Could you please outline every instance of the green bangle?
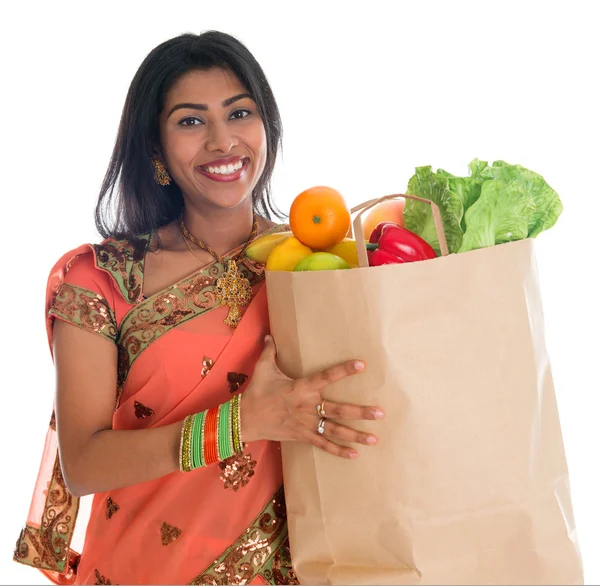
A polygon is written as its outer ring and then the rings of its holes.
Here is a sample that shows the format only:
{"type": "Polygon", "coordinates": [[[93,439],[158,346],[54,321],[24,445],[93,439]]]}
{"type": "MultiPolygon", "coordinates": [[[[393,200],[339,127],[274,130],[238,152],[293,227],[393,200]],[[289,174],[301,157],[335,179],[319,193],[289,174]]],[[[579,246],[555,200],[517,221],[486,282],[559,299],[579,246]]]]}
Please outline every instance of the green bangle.
{"type": "Polygon", "coordinates": [[[204,414],[203,412],[195,415],[192,433],[192,465],[193,469],[201,468],[200,445],[202,421],[204,414]]]}
{"type": "Polygon", "coordinates": [[[218,420],[217,424],[218,428],[218,442],[217,446],[218,450],[218,458],[222,461],[234,455],[230,451],[229,446],[230,444],[231,430],[229,426],[229,415],[231,404],[232,403],[228,402],[219,406],[218,413],[218,420]]]}
{"type": "Polygon", "coordinates": [[[206,463],[205,456],[205,426],[207,410],[202,413],[201,431],[199,447],[200,445],[200,458],[201,466],[206,466],[205,461],[206,463]]]}
{"type": "Polygon", "coordinates": [[[233,410],[234,412],[233,402],[231,402],[229,409],[229,420],[228,424],[229,434],[229,448],[233,456],[236,453],[234,448],[233,433],[233,410]]]}

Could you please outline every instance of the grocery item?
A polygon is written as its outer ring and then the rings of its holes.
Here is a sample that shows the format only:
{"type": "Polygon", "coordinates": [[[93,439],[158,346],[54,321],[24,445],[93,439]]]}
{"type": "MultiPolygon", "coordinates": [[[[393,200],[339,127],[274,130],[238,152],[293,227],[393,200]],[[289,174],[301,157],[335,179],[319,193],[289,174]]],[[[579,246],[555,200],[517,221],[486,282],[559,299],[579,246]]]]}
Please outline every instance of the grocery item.
{"type": "Polygon", "coordinates": [[[295,266],[294,271],[315,271],[328,270],[351,269],[350,265],[342,258],[333,254],[325,252],[316,252],[305,257],[295,266]]]}
{"type": "Polygon", "coordinates": [[[297,238],[291,236],[276,246],[268,257],[266,265],[266,270],[277,271],[292,271],[301,259],[309,255],[313,252],[310,248],[301,243],[297,238]]]}
{"type": "Polygon", "coordinates": [[[396,224],[388,222],[381,222],[372,232],[370,242],[377,245],[377,249],[368,252],[369,266],[380,266],[386,264],[395,264],[425,260],[437,257],[432,247],[422,238],[410,231],[396,224]]]}
{"type": "Polygon", "coordinates": [[[405,205],[405,199],[401,199],[384,201],[373,208],[366,215],[363,221],[363,226],[365,237],[368,240],[375,227],[382,222],[392,222],[404,228],[404,222],[403,213],[405,205]]]}
{"type": "Polygon", "coordinates": [[[350,226],[350,214],[343,197],[337,190],[324,186],[316,186],[308,189],[299,194],[292,203],[289,216],[290,227],[295,237],[307,246],[315,250],[323,251],[342,241],[347,234],[350,226]]]}
{"type": "MultiPolygon", "coordinates": [[[[430,199],[439,206],[450,252],[464,252],[526,238],[533,238],[554,225],[563,210],[559,196],[547,183],[542,176],[520,165],[514,165],[501,161],[495,161],[491,166],[485,161],[474,159],[469,165],[470,177],[458,177],[440,169],[434,173],[431,166],[418,167],[408,183],[407,193],[430,199]]],[[[409,199],[406,203],[403,216],[405,227],[422,237],[439,253],[439,247],[429,208],[409,199]]]]}
{"type": "Polygon", "coordinates": [[[258,238],[248,245],[245,251],[247,257],[255,262],[266,263],[269,255],[276,246],[294,234],[290,231],[286,231],[266,235],[258,238]]]}

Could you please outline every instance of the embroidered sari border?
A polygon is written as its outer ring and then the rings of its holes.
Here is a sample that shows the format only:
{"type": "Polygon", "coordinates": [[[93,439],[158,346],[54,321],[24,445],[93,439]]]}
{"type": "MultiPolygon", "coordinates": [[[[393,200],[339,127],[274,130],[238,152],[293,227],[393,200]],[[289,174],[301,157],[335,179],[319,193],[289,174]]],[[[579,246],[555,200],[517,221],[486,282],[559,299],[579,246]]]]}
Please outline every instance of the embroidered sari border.
{"type": "Polygon", "coordinates": [[[104,297],[90,290],[68,283],[62,283],[48,312],[48,316],[53,316],[87,331],[97,334],[114,343],[117,338],[117,326],[114,312],[104,297]]]}
{"type": "Polygon", "coordinates": [[[61,470],[59,457],[57,452],[52,477],[48,486],[45,505],[40,527],[26,525],[22,530],[17,541],[13,557],[17,562],[40,569],[64,574],[68,573],[71,565],[78,558],[78,554],[69,549],[72,538],[79,507],[79,498],[70,494],[66,486],[61,470]]]}
{"type": "Polygon", "coordinates": [[[271,584],[298,584],[290,560],[284,491],[282,485],[242,535],[212,564],[204,571],[189,582],[190,585],[211,584],[217,585],[234,584],[247,584],[259,575],[271,584]]]}

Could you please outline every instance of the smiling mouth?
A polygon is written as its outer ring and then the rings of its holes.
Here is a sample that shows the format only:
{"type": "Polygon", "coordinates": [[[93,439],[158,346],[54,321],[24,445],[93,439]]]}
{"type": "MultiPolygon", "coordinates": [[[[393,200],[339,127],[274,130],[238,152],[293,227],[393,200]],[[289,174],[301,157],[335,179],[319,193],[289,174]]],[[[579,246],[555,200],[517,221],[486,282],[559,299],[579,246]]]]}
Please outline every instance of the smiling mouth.
{"type": "Polygon", "coordinates": [[[231,163],[226,165],[214,166],[209,165],[207,166],[200,166],[199,169],[204,172],[213,175],[227,176],[234,175],[244,167],[246,166],[248,159],[244,157],[235,163],[231,163]]]}

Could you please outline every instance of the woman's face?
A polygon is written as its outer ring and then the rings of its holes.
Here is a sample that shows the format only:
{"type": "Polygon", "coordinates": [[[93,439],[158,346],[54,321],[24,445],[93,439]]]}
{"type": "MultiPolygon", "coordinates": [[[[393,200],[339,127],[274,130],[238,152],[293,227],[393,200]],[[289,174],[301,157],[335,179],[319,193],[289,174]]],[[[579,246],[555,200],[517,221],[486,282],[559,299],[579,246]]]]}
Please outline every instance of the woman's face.
{"type": "Polygon", "coordinates": [[[168,172],[183,192],[186,199],[201,207],[234,208],[250,196],[264,169],[266,161],[267,147],[265,128],[254,101],[235,75],[228,70],[214,68],[207,70],[193,70],[178,79],[167,94],[164,107],[159,120],[163,159],[168,172]]]}

